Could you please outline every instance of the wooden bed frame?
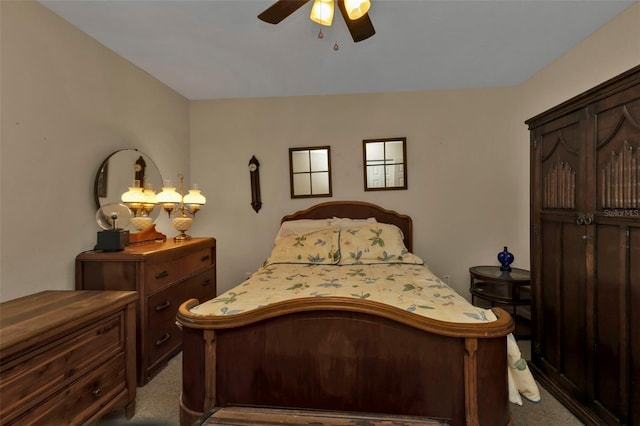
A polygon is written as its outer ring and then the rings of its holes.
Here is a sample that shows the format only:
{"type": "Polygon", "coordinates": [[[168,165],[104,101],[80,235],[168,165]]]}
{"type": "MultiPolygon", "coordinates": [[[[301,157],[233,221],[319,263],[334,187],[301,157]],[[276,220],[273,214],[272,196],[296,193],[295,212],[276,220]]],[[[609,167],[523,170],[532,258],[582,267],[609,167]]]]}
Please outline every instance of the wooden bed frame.
{"type": "MultiPolygon", "coordinates": [[[[190,425],[211,408],[243,405],[305,409],[314,409],[424,416],[452,425],[511,425],[508,396],[506,335],[514,330],[513,320],[505,310],[494,308],[498,321],[479,324],[449,323],[430,319],[396,308],[368,300],[333,297],[299,299],[276,303],[248,312],[230,316],[201,317],[190,314],[189,309],[199,303],[193,298],[179,308],[177,319],[183,330],[183,383],[180,401],[181,425],[190,425]]],[[[412,223],[410,217],[365,202],[326,202],[287,216],[281,220],[336,217],[364,218],[375,217],[379,222],[394,223],[404,231],[406,247],[412,251],[412,223]]]]}

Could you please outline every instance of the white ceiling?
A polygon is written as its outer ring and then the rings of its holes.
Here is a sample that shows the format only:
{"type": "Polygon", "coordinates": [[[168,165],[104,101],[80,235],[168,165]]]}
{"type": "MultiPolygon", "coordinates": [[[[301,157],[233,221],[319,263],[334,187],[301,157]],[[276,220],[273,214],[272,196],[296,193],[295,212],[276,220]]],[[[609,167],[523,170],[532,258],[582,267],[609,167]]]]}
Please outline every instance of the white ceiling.
{"type": "Polygon", "coordinates": [[[377,34],[359,43],[353,42],[341,16],[337,13],[332,27],[323,27],[324,39],[316,37],[321,27],[308,19],[312,0],[276,26],[256,19],[259,14],[276,0],[40,0],[42,4],[123,57],[140,67],[189,99],[201,99],[411,91],[516,85],[520,84],[633,4],[634,0],[373,0],[369,14],[377,34]],[[340,46],[338,51],[332,50],[335,42],[340,46]]]}

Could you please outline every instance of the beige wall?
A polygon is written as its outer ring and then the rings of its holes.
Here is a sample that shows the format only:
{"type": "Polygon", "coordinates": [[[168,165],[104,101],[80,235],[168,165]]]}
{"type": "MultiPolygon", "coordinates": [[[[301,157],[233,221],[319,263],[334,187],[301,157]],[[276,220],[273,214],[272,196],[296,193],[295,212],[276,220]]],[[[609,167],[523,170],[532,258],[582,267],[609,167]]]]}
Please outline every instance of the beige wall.
{"type": "MultiPolygon", "coordinates": [[[[414,216],[415,250],[439,275],[450,274],[453,286],[467,295],[469,265],[484,263],[496,264],[495,254],[507,244],[516,256],[515,266],[528,267],[529,171],[528,133],[523,120],[640,63],[640,4],[632,7],[520,87],[413,93],[206,101],[191,103],[34,2],[0,2],[1,32],[1,112],[0,299],[5,300],[45,289],[73,289],[73,262],[76,254],[96,244],[92,184],[99,162],[115,149],[136,147],[153,157],[165,178],[191,172],[193,182],[200,183],[209,202],[196,219],[192,234],[215,236],[218,240],[220,290],[226,290],[260,265],[269,252],[280,216],[320,201],[347,199],[367,200],[414,216]],[[407,136],[409,190],[367,193],[362,190],[361,140],[367,138],[407,136]],[[288,147],[332,145],[333,199],[290,200],[288,181],[288,147]],[[252,154],[260,160],[264,207],[257,215],[251,208],[247,164],[252,154]],[[33,208],[27,199],[33,192],[41,199],[33,208]]],[[[176,233],[161,219],[160,229],[171,236],[176,233]]]]}
{"type": "Polygon", "coordinates": [[[297,97],[266,99],[200,101],[191,103],[192,161],[193,178],[203,184],[210,202],[200,214],[196,224],[203,234],[215,235],[218,240],[218,276],[221,289],[229,288],[262,263],[270,252],[280,218],[285,214],[321,201],[350,199],[370,201],[410,215],[414,218],[414,251],[425,259],[436,274],[448,274],[459,290],[466,292],[468,266],[480,263],[496,263],[495,256],[505,245],[512,247],[520,265],[527,266],[527,259],[519,257],[528,241],[515,241],[512,236],[516,234],[514,214],[518,207],[512,194],[517,191],[513,177],[519,172],[511,160],[517,150],[508,134],[510,110],[517,99],[513,88],[413,93],[297,97]],[[362,139],[407,137],[408,191],[365,192],[363,188],[362,139]],[[288,147],[331,145],[333,198],[291,200],[289,192],[288,147]],[[261,163],[262,208],[257,215],[250,206],[249,174],[246,165],[253,154],[261,163]]]}
{"type": "Polygon", "coordinates": [[[270,251],[279,220],[285,214],[328,199],[291,200],[289,196],[288,165],[288,147],[330,145],[332,150],[333,200],[350,199],[370,201],[411,215],[414,220],[414,249],[438,275],[450,275],[452,285],[464,295],[468,295],[468,267],[479,264],[497,264],[496,255],[506,244],[515,255],[514,267],[529,268],[529,135],[524,120],[640,63],[640,4],[636,4],[523,84],[514,88],[363,95],[200,101],[191,103],[191,156],[193,177],[203,185],[211,201],[199,215],[196,226],[201,234],[214,235],[218,240],[218,274],[220,290],[228,289],[261,264],[270,251]],[[361,140],[369,138],[407,136],[408,191],[363,192],[361,140]],[[258,215],[251,208],[249,178],[246,165],[253,154],[261,161],[263,207],[258,215]]]}
{"type": "Polygon", "coordinates": [[[72,289],[74,285],[74,259],[79,252],[92,248],[96,241],[95,209],[93,202],[93,181],[101,161],[117,149],[135,147],[151,156],[164,173],[189,172],[188,142],[189,138],[188,101],[124,59],[116,55],[39,4],[31,1],[0,1],[1,27],[1,120],[0,299],[5,300],[47,289],[72,289]]]}

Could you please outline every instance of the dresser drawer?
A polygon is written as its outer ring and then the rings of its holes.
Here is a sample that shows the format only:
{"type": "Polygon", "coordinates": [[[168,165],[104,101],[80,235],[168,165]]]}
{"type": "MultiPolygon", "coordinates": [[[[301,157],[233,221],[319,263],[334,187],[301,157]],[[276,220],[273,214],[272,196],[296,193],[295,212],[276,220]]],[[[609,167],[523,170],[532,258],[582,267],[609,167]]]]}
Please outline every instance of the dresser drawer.
{"type": "Polygon", "coordinates": [[[186,257],[185,261],[189,270],[196,271],[209,266],[213,264],[213,260],[211,251],[208,247],[197,251],[186,257]]]}
{"type": "Polygon", "coordinates": [[[99,412],[101,408],[125,390],[125,359],[123,355],[111,359],[106,363],[96,367],[89,373],[71,384],[60,392],[56,393],[53,397],[37,404],[14,422],[10,422],[5,424],[34,425],[76,425],[84,423],[94,413],[99,412]]]}
{"type": "Polygon", "coordinates": [[[216,295],[215,270],[215,265],[211,265],[198,274],[188,279],[181,285],[178,298],[180,301],[179,305],[188,299],[195,298],[202,302],[214,298],[216,295]]]}
{"type": "Polygon", "coordinates": [[[214,265],[210,265],[207,269],[196,275],[156,293],[149,297],[147,303],[149,327],[148,342],[150,366],[180,345],[182,340],[180,329],[175,324],[177,308],[185,301],[191,298],[196,298],[202,301],[215,297],[215,288],[214,265]]]}
{"type": "Polygon", "coordinates": [[[125,321],[122,312],[103,319],[96,323],[20,357],[4,363],[1,370],[0,389],[2,396],[2,407],[0,412],[4,421],[6,413],[23,411],[26,406],[35,404],[57,388],[63,386],[89,371],[115,354],[124,352],[125,342],[124,337],[125,333],[124,328],[125,321]]]}
{"type": "Polygon", "coordinates": [[[204,248],[174,259],[159,261],[150,260],[147,265],[146,276],[146,290],[147,294],[151,293],[168,285],[184,277],[189,274],[207,267],[213,264],[212,254],[210,249],[204,248]]]}

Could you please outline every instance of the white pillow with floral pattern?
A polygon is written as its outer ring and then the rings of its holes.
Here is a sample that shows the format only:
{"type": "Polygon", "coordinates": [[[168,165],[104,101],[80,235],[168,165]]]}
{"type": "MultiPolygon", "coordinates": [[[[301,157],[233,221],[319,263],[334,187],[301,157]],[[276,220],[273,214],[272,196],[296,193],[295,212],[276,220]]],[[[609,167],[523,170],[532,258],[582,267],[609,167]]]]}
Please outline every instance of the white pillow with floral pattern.
{"type": "Polygon", "coordinates": [[[277,263],[295,263],[318,264],[337,264],[340,258],[339,249],[339,231],[338,227],[327,227],[322,229],[306,232],[289,234],[279,239],[266,262],[265,265],[277,263]]]}
{"type": "Polygon", "coordinates": [[[372,223],[364,225],[352,227],[344,229],[340,232],[340,264],[365,264],[388,263],[399,263],[424,264],[423,260],[417,256],[409,252],[404,244],[402,231],[396,225],[381,223],[372,223]]]}
{"type": "Polygon", "coordinates": [[[282,222],[275,239],[276,244],[281,238],[287,237],[285,236],[296,233],[305,233],[325,228],[333,225],[330,219],[299,219],[282,222]]]}

